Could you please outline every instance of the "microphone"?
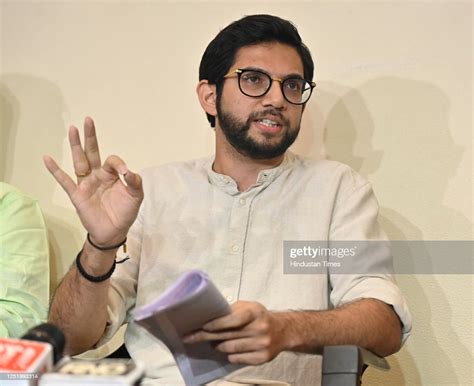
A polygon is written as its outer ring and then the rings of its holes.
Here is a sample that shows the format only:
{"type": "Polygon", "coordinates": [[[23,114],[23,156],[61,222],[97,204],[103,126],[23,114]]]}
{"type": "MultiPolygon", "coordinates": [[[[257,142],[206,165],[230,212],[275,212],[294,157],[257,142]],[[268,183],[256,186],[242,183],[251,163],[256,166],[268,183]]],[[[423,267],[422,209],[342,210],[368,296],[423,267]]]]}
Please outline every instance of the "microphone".
{"type": "Polygon", "coordinates": [[[54,325],[45,323],[31,329],[19,339],[0,338],[0,386],[51,386],[55,385],[60,386],[71,384],[78,386],[106,385],[111,386],[115,385],[132,386],[139,385],[145,373],[145,369],[143,363],[135,363],[129,359],[110,359],[92,360],[72,359],[68,357],[62,358],[65,344],[64,334],[54,325]]]}
{"type": "Polygon", "coordinates": [[[134,386],[139,385],[144,375],[145,371],[144,365],[140,362],[135,363],[130,359],[108,359],[94,360],[72,359],[68,361],[63,361],[57,366],[53,372],[49,372],[43,375],[39,382],[39,386],[62,386],[66,385],[85,386],[103,385],[112,386],[134,386]]]}
{"type": "Polygon", "coordinates": [[[41,374],[51,370],[53,366],[61,357],[63,353],[65,342],[64,334],[55,325],[45,323],[30,329],[21,339],[4,338],[0,338],[0,384],[4,385],[14,382],[14,386],[24,386],[36,385],[41,374]]]}
{"type": "Polygon", "coordinates": [[[51,345],[53,350],[53,364],[56,364],[63,355],[65,343],[65,337],[62,331],[54,325],[49,323],[45,323],[37,326],[29,330],[21,339],[27,340],[47,343],[51,345]]]}

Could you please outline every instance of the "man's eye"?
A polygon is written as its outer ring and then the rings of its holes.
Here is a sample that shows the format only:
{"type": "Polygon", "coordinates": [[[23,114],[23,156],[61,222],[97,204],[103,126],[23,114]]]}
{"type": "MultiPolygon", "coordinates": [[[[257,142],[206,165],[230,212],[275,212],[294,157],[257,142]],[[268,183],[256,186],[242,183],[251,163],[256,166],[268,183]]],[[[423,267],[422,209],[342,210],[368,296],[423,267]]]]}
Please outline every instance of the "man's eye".
{"type": "Polygon", "coordinates": [[[291,91],[298,91],[298,92],[302,90],[302,87],[303,81],[302,81],[298,79],[287,79],[285,83],[286,88],[291,91]]]}
{"type": "Polygon", "coordinates": [[[250,84],[256,85],[260,84],[264,81],[264,77],[262,74],[256,73],[246,73],[242,75],[242,79],[246,82],[250,84]]]}

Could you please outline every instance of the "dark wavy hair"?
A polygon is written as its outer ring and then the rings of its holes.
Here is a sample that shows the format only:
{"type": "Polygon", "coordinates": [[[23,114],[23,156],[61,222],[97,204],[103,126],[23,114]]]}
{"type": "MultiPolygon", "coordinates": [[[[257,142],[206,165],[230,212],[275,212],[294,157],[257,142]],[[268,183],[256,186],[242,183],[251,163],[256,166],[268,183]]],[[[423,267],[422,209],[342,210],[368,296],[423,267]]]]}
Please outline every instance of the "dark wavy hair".
{"type": "MultiPolygon", "coordinates": [[[[302,40],[295,26],[289,21],[270,15],[261,14],[246,16],[239,20],[235,21],[219,32],[217,36],[209,43],[202,57],[199,69],[199,80],[205,79],[211,84],[216,84],[216,89],[217,97],[219,97],[222,91],[224,77],[231,68],[235,60],[236,53],[241,47],[254,45],[262,43],[277,42],[288,45],[296,49],[302,61],[304,70],[304,78],[312,81],[314,69],[314,64],[310,52],[302,40]]],[[[211,127],[215,127],[215,117],[206,113],[208,121],[210,122],[211,127]]]]}

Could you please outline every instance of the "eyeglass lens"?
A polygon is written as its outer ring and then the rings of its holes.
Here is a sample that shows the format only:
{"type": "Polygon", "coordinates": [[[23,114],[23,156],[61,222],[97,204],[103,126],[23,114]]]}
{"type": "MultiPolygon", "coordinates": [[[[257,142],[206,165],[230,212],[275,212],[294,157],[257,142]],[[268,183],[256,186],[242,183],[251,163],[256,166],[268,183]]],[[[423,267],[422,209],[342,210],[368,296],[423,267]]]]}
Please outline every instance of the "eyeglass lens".
{"type": "MultiPolygon", "coordinates": [[[[262,72],[250,70],[244,70],[240,75],[239,84],[242,92],[249,96],[256,97],[263,96],[271,88],[272,80],[268,74],[262,72]]],[[[309,98],[311,94],[311,85],[306,80],[298,78],[289,78],[281,82],[282,91],[286,99],[290,102],[296,104],[301,104],[306,102],[309,98]]]]}

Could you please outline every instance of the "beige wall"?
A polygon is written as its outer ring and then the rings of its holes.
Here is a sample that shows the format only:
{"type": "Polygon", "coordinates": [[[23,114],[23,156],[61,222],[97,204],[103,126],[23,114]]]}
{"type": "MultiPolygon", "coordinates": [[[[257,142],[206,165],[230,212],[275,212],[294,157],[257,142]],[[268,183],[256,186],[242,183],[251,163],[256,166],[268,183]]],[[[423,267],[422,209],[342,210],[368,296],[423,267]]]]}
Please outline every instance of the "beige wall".
{"type": "MultiPolygon", "coordinates": [[[[277,14],[295,21],[315,58],[317,89],[305,113],[303,131],[294,150],[313,157],[324,155],[346,162],[373,182],[381,207],[381,221],[392,239],[433,240],[472,239],[472,24],[473,8],[471,3],[437,2],[322,2],[314,1],[272,2],[92,1],[2,1],[1,5],[0,144],[0,178],[38,197],[47,219],[53,256],[53,282],[57,283],[81,247],[84,232],[66,196],[43,168],[41,154],[50,153],[70,172],[71,165],[66,136],[68,124],[80,125],[86,114],[95,117],[104,155],[115,153],[121,155],[133,169],[209,154],[213,149],[213,135],[199,106],[194,91],[200,57],[206,45],[223,26],[245,14],[260,12],[277,14]]],[[[394,370],[387,374],[370,371],[367,384],[434,385],[472,385],[473,275],[406,275],[398,278],[414,315],[414,333],[401,352],[389,360],[394,370]]]]}

